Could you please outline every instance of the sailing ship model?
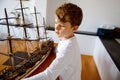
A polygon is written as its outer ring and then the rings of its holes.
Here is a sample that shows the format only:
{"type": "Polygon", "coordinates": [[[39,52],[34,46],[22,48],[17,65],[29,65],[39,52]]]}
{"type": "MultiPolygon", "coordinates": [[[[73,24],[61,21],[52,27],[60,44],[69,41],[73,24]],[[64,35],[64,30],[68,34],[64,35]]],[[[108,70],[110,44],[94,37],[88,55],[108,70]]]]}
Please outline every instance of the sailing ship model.
{"type": "Polygon", "coordinates": [[[14,17],[8,17],[7,11],[6,8],[4,9],[5,13],[5,18],[1,18],[0,21],[5,19],[6,23],[0,23],[0,24],[5,26],[2,28],[5,28],[6,26],[7,32],[7,38],[5,39],[0,39],[0,59],[0,80],[18,80],[24,77],[26,77],[28,76],[43,63],[48,56],[52,49],[53,49],[54,45],[54,44],[53,40],[47,37],[45,25],[45,21],[43,19],[43,26],[39,26],[38,24],[36,8],[34,6],[34,12],[36,23],[35,27],[31,22],[30,24],[26,24],[26,22],[24,16],[24,9],[28,9],[27,8],[23,8],[22,4],[22,0],[20,0],[20,5],[22,6],[18,9],[15,10],[20,10],[22,14],[22,24],[13,24],[8,21],[12,19],[17,19],[14,17]],[[23,31],[20,34],[23,32],[24,36],[23,37],[25,38],[16,38],[11,35],[11,28],[13,27],[18,28],[22,28],[23,31]],[[27,34],[27,29],[35,29],[37,36],[37,38],[35,39],[29,39],[28,32],[27,34]],[[42,37],[40,36],[40,32],[38,31],[42,28],[45,30],[43,31],[45,35],[46,36],[42,37]],[[2,64],[3,67],[1,67],[2,64]]]}

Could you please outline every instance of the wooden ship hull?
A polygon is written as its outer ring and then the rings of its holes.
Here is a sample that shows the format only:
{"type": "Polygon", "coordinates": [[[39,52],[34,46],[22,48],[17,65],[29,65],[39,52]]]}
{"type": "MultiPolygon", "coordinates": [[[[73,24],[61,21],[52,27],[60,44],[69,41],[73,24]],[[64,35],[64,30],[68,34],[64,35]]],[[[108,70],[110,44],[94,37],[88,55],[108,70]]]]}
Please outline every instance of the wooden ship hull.
{"type": "MultiPolygon", "coordinates": [[[[20,62],[16,63],[14,67],[9,67],[12,66],[8,64],[10,63],[5,63],[11,58],[7,57],[9,58],[4,58],[7,56],[5,56],[2,58],[0,58],[1,59],[3,60],[0,60],[1,61],[0,64],[1,64],[0,69],[1,69],[0,76],[0,80],[20,80],[20,79],[28,76],[38,68],[45,60],[49,55],[54,46],[54,42],[50,40],[46,40],[48,41],[43,42],[43,44],[41,48],[40,50],[40,48],[36,48],[36,50],[32,50],[31,48],[30,56],[27,56],[23,58],[25,59],[20,62]],[[7,64],[7,68],[6,66],[7,64]]],[[[22,52],[18,50],[20,56],[21,53],[22,54],[27,54],[24,49],[26,48],[23,48],[23,52],[22,52]]],[[[15,54],[18,54],[16,51],[15,54]]],[[[19,49],[19,48],[20,47],[16,48],[19,49]]],[[[2,47],[3,49],[3,46],[2,47]]]]}

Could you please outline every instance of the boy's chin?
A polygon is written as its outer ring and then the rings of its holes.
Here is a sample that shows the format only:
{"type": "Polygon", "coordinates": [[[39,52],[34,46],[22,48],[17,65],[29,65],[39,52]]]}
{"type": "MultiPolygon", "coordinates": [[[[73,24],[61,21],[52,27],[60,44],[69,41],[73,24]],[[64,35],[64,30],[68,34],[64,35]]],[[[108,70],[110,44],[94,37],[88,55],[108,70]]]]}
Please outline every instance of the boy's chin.
{"type": "Polygon", "coordinates": [[[64,38],[59,35],[56,36],[60,39],[61,39],[64,38]]]}
{"type": "Polygon", "coordinates": [[[57,35],[58,38],[63,38],[61,36],[57,35]]]}

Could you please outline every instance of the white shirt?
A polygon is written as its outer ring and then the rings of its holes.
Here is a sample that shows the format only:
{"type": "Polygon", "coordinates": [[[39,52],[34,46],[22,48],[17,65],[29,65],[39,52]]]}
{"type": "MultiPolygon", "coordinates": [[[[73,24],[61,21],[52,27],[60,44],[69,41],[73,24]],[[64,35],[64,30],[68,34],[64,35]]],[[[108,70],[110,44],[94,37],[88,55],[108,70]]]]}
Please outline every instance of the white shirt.
{"type": "Polygon", "coordinates": [[[21,80],[55,80],[59,75],[60,80],[81,80],[81,67],[82,69],[81,63],[80,48],[79,48],[77,40],[75,36],[69,39],[64,41],[60,41],[57,48],[56,57],[49,67],[44,71],[31,77],[23,79],[21,80]]]}

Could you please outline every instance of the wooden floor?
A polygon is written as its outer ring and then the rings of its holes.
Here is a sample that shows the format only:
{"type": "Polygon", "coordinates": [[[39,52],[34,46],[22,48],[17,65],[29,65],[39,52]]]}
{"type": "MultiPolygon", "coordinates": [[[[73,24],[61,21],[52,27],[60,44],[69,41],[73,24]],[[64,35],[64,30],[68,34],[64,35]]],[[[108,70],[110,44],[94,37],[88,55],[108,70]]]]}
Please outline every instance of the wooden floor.
{"type": "Polygon", "coordinates": [[[83,80],[101,80],[97,69],[96,66],[95,62],[94,61],[93,56],[83,55],[81,56],[82,60],[82,77],[81,75],[82,79],[83,80]]]}

